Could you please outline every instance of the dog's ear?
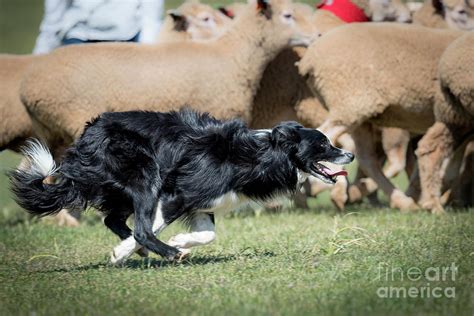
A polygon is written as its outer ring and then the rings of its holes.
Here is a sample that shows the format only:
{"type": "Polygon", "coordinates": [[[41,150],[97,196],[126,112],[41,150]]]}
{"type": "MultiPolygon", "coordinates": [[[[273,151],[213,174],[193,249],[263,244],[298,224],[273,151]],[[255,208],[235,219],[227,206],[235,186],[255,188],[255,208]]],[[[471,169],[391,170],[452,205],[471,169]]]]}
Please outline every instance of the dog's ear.
{"type": "Polygon", "coordinates": [[[300,136],[298,131],[304,127],[300,124],[293,121],[288,121],[286,122],[282,122],[276,126],[272,129],[271,138],[272,145],[275,146],[285,147],[296,146],[301,140],[300,136]]]}
{"type": "Polygon", "coordinates": [[[173,28],[175,31],[182,32],[186,31],[189,25],[186,16],[176,10],[170,10],[166,13],[172,18],[174,26],[173,28]]]}

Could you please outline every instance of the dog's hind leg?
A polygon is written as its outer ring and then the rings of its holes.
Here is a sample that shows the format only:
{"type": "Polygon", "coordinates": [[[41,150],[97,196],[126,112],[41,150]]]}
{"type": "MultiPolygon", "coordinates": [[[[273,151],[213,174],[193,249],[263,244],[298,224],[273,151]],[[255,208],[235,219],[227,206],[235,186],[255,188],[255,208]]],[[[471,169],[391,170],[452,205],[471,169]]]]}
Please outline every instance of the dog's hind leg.
{"type": "MultiPolygon", "coordinates": [[[[122,240],[125,240],[131,236],[132,236],[132,231],[126,223],[127,217],[128,219],[129,214],[117,213],[111,213],[104,218],[104,224],[114,233],[122,240]]],[[[137,250],[137,254],[143,257],[148,257],[148,252],[146,248],[141,248],[137,250]]]]}
{"type": "Polygon", "coordinates": [[[114,233],[122,240],[126,239],[132,235],[132,231],[126,224],[126,220],[128,216],[126,217],[121,214],[111,213],[104,218],[104,224],[114,233]]]}
{"type": "Polygon", "coordinates": [[[216,236],[214,218],[214,214],[197,213],[193,215],[193,216],[190,222],[190,228],[191,232],[186,234],[178,234],[171,238],[168,242],[169,245],[177,248],[185,255],[189,254],[191,247],[200,246],[208,244],[215,240],[216,236]]]}
{"type": "Polygon", "coordinates": [[[155,238],[154,234],[157,234],[167,226],[161,208],[161,204],[159,202],[153,217],[152,215],[151,217],[149,212],[141,216],[137,216],[137,213],[135,213],[135,236],[131,235],[127,238],[122,241],[119,245],[114,248],[111,258],[111,262],[114,264],[119,264],[123,262],[134,253],[142,249],[148,249],[161,255],[167,258],[171,258],[156,251],[157,247],[151,248],[148,247],[148,244],[138,242],[136,238],[136,232],[139,228],[144,216],[149,216],[146,220],[146,225],[150,225],[150,224],[153,219],[152,231],[150,234],[152,240],[154,239],[164,246],[163,248],[171,249],[176,251],[175,257],[178,253],[178,250],[174,248],[167,245],[155,238]]]}

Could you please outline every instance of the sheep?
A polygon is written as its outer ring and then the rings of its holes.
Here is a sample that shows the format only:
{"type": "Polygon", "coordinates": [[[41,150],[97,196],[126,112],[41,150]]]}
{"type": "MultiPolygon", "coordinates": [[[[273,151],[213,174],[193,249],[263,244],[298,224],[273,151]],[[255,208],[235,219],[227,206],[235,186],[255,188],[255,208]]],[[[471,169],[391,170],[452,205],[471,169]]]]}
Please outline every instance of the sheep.
{"type": "Polygon", "coordinates": [[[425,0],[422,5],[422,7],[413,14],[413,24],[427,26],[425,27],[440,28],[447,28],[448,26],[444,19],[443,12],[443,5],[440,0],[425,0]]]}
{"type": "Polygon", "coordinates": [[[441,0],[443,5],[444,13],[444,17],[447,24],[450,28],[455,29],[466,31],[474,31],[474,0],[441,0]]]}
{"type": "MultiPolygon", "coordinates": [[[[19,91],[21,79],[27,68],[34,62],[39,60],[42,56],[0,54],[0,118],[0,152],[7,149],[19,152],[27,139],[34,136],[31,120],[25,108],[20,100],[19,91]]],[[[72,227],[78,226],[78,221],[72,216],[65,211],[61,211],[56,217],[57,224],[72,227]]],[[[20,168],[27,162],[22,161],[20,168]]]]}
{"type": "Polygon", "coordinates": [[[35,130],[54,148],[56,156],[80,134],[85,122],[105,111],[120,111],[134,109],[167,111],[187,104],[198,110],[209,112],[220,118],[239,117],[248,122],[251,114],[251,104],[266,65],[282,50],[290,45],[307,44],[312,40],[311,36],[300,31],[292,16],[291,2],[273,0],[269,2],[258,0],[258,10],[250,5],[229,31],[214,41],[167,43],[151,46],[118,43],[114,44],[95,44],[60,48],[31,66],[23,80],[20,92],[22,101],[32,116],[35,130]]]}
{"type": "MultiPolygon", "coordinates": [[[[467,181],[471,191],[468,195],[472,200],[472,156],[474,144],[474,78],[471,67],[474,63],[474,32],[468,32],[450,45],[443,54],[439,62],[438,71],[440,88],[439,92],[443,97],[442,101],[436,103],[434,109],[436,120],[435,124],[430,128],[420,141],[416,153],[419,163],[420,180],[422,188],[422,195],[420,202],[423,207],[430,209],[437,213],[443,213],[442,198],[443,180],[450,180],[445,178],[450,174],[448,167],[452,167],[452,161],[456,152],[461,152],[466,146],[470,148],[466,155],[467,160],[464,169],[465,175],[458,178],[460,182],[467,181]]],[[[456,166],[452,169],[457,170],[456,166]]]]}
{"type": "Polygon", "coordinates": [[[474,3],[470,0],[425,0],[422,6],[413,16],[413,23],[429,27],[438,28],[450,28],[456,30],[470,31],[474,30],[474,3]]]}
{"type": "MultiPolygon", "coordinates": [[[[254,101],[251,126],[255,128],[266,128],[283,119],[297,119],[304,124],[315,128],[320,126],[327,116],[327,111],[313,95],[300,75],[295,65],[305,53],[306,48],[294,48],[282,52],[275,60],[271,62],[265,71],[258,91],[254,101]],[[296,117],[295,109],[298,114],[296,117]]],[[[311,191],[313,195],[327,189],[331,189],[331,198],[335,206],[342,210],[347,200],[354,202],[377,189],[375,182],[365,179],[361,182],[357,182],[355,187],[351,187],[348,196],[345,181],[339,181],[334,187],[317,182],[312,182],[311,191]]],[[[400,130],[387,135],[383,138],[383,142],[402,139],[399,144],[393,143],[391,148],[386,143],[385,145],[389,151],[388,176],[393,176],[404,169],[405,154],[407,139],[406,132],[400,130]],[[396,150],[397,156],[392,155],[396,150]]],[[[311,24],[313,28],[312,32],[323,34],[336,27],[347,24],[327,10],[315,10],[311,24]]],[[[310,15],[310,9],[301,5],[301,19],[310,15]]],[[[304,207],[304,203],[298,206],[304,207]]]]}
{"type": "Polygon", "coordinates": [[[320,128],[324,132],[334,141],[343,133],[350,132],[356,144],[356,151],[362,171],[373,179],[389,198],[392,207],[407,210],[418,209],[416,202],[394,187],[383,174],[376,158],[373,138],[374,126],[403,128],[413,134],[423,134],[434,122],[433,106],[436,87],[432,82],[436,75],[437,62],[445,48],[463,32],[448,30],[438,30],[412,25],[396,24],[368,23],[344,25],[329,32],[311,45],[299,64],[300,75],[306,76],[308,85],[329,111],[329,116],[320,128]]]}
{"type": "Polygon", "coordinates": [[[33,136],[33,132],[31,120],[25,108],[21,102],[19,96],[19,91],[21,79],[28,66],[33,62],[36,57],[29,55],[22,56],[18,55],[0,54],[0,118],[0,151],[7,149],[18,151],[21,146],[27,138],[33,136]]]}
{"type": "Polygon", "coordinates": [[[198,1],[187,1],[176,9],[168,11],[158,37],[158,43],[189,40],[201,40],[219,37],[227,30],[232,20],[222,13],[205,4],[203,4],[198,1]]]}

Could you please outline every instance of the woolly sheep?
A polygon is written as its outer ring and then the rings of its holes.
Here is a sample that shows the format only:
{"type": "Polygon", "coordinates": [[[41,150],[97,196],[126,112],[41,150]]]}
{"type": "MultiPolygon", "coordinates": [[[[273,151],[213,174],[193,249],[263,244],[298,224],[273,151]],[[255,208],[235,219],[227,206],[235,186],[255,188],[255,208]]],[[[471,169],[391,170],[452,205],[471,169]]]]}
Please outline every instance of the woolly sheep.
{"type": "Polygon", "coordinates": [[[429,27],[438,28],[449,28],[457,30],[470,31],[474,30],[474,0],[425,0],[422,6],[413,16],[413,23],[429,27]]]}
{"type": "Polygon", "coordinates": [[[226,30],[232,20],[222,13],[205,4],[203,4],[198,1],[187,1],[176,9],[168,11],[158,38],[158,43],[188,40],[201,40],[215,38],[223,34],[226,30]]]}
{"type": "Polygon", "coordinates": [[[28,55],[23,56],[4,54],[0,54],[0,118],[0,150],[9,149],[17,151],[27,138],[32,136],[32,125],[31,120],[25,108],[21,102],[19,96],[19,91],[21,79],[28,66],[33,62],[36,57],[28,55]]]}
{"type": "Polygon", "coordinates": [[[337,28],[323,36],[310,47],[299,64],[300,73],[308,78],[308,83],[313,92],[329,110],[328,120],[319,128],[334,140],[344,132],[350,132],[356,144],[356,150],[360,165],[364,172],[373,179],[390,199],[391,206],[405,210],[417,208],[415,201],[394,187],[383,174],[376,159],[373,136],[373,126],[403,128],[414,134],[423,134],[434,122],[433,105],[433,98],[436,88],[431,78],[436,78],[437,62],[445,48],[463,33],[449,30],[438,30],[403,24],[366,23],[345,25],[337,28]]]}
{"type": "MultiPolygon", "coordinates": [[[[420,168],[420,180],[422,188],[422,197],[420,202],[423,207],[431,209],[435,212],[443,212],[442,200],[443,181],[450,174],[448,167],[452,166],[452,161],[456,152],[461,152],[467,144],[466,140],[470,135],[470,151],[466,154],[471,156],[464,168],[466,175],[457,178],[463,181],[467,180],[471,191],[468,195],[472,200],[472,159],[474,140],[473,136],[474,128],[474,77],[472,69],[474,62],[474,32],[469,32],[452,43],[443,54],[439,62],[438,74],[441,92],[445,102],[436,102],[435,107],[436,123],[432,126],[420,141],[416,152],[420,168]]],[[[454,175],[459,174],[454,171],[454,175]]]]}
{"type": "MultiPolygon", "coordinates": [[[[282,120],[297,119],[304,124],[315,128],[320,126],[327,117],[327,111],[309,90],[303,77],[299,75],[296,64],[305,53],[306,48],[294,48],[282,52],[275,60],[271,62],[265,71],[258,91],[254,101],[251,126],[255,128],[266,128],[282,120]],[[296,108],[298,116],[294,115],[296,108]]],[[[347,194],[347,184],[340,180],[334,187],[325,185],[319,182],[312,182],[311,190],[313,194],[331,188],[331,199],[339,209],[343,209],[345,204],[348,199],[354,202],[359,200],[367,194],[376,191],[377,187],[372,180],[368,186],[367,183],[371,180],[365,179],[361,182],[357,182],[355,187],[347,194]]],[[[389,159],[387,172],[389,177],[396,175],[404,169],[405,163],[405,155],[407,139],[406,132],[399,130],[393,131],[386,134],[382,141],[398,140],[398,143],[386,144],[389,159]]],[[[316,10],[313,15],[311,23],[313,28],[312,32],[323,34],[336,27],[347,24],[327,10],[316,10]]],[[[308,17],[311,12],[309,7],[301,6],[300,11],[301,18],[308,17]]]]}
{"type": "Polygon", "coordinates": [[[141,109],[167,111],[187,104],[198,110],[209,112],[220,118],[240,117],[249,122],[251,111],[251,104],[266,65],[283,49],[290,44],[304,44],[312,40],[309,36],[299,31],[298,23],[293,23],[291,1],[273,1],[269,4],[261,0],[258,11],[252,6],[237,20],[232,28],[217,40],[208,42],[192,42],[166,43],[150,46],[142,46],[131,44],[95,44],[60,48],[31,67],[22,82],[21,93],[22,101],[30,112],[39,133],[57,148],[70,143],[81,131],[85,122],[105,111],[117,111],[133,109],[141,109]]]}
{"type": "Polygon", "coordinates": [[[422,25],[427,27],[438,28],[447,28],[448,26],[444,19],[443,12],[443,5],[440,0],[425,0],[422,5],[422,7],[413,14],[413,24],[422,25]]]}

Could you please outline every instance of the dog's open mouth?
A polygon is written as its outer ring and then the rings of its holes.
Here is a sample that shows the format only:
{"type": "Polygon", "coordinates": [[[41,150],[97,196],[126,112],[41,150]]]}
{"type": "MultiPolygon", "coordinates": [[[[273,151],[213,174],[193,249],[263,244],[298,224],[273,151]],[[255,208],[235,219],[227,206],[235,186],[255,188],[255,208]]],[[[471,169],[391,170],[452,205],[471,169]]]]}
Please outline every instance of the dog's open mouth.
{"type": "Polygon", "coordinates": [[[310,168],[312,172],[311,173],[312,175],[326,183],[332,184],[336,183],[336,178],[339,176],[347,176],[347,171],[343,170],[337,171],[333,171],[327,167],[320,163],[316,162],[312,164],[310,168]]]}

